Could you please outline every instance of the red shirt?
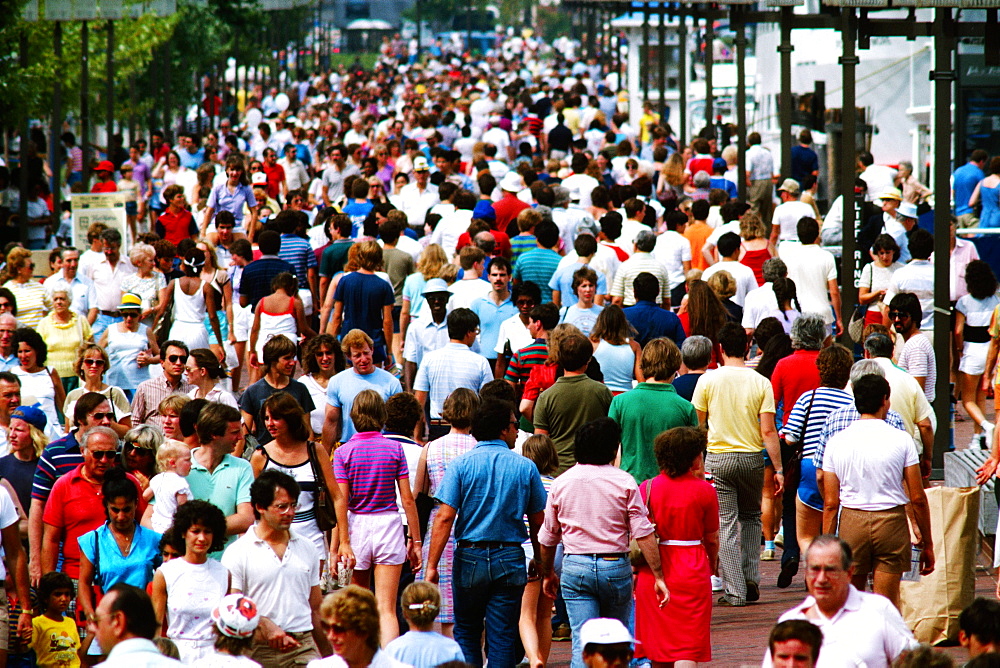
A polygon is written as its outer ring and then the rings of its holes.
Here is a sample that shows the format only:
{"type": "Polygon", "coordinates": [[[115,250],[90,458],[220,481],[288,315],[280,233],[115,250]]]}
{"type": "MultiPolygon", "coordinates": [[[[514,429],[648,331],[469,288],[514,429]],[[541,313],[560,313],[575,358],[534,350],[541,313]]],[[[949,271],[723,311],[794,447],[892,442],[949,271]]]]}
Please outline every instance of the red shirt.
{"type": "Polygon", "coordinates": [[[163,159],[171,150],[171,146],[165,142],[157,148],[151,148],[151,154],[155,161],[159,161],[162,157],[163,159]]]}
{"type": "Polygon", "coordinates": [[[707,156],[697,156],[688,161],[687,169],[692,179],[700,171],[706,171],[710,177],[713,173],[713,169],[714,157],[705,155],[707,156]]]}
{"type": "Polygon", "coordinates": [[[112,180],[105,182],[98,181],[92,186],[91,193],[108,193],[117,192],[117,184],[112,180]]]}
{"type": "Polygon", "coordinates": [[[771,379],[776,406],[780,404],[783,416],[781,426],[785,424],[795,403],[801,395],[819,387],[821,382],[816,362],[820,351],[816,350],[795,350],[793,354],[778,361],[772,374],[771,379]]]}
{"type": "Polygon", "coordinates": [[[183,210],[177,214],[171,213],[169,207],[165,212],[158,217],[156,223],[156,233],[165,239],[176,245],[183,239],[198,235],[199,231],[193,216],[189,210],[183,210]]]}
{"type": "MultiPolygon", "coordinates": [[[[509,259],[512,255],[512,249],[510,240],[506,233],[496,230],[489,230],[496,242],[495,251],[494,256],[499,255],[509,259]]],[[[462,233],[458,239],[456,247],[456,253],[464,247],[472,243],[469,233],[467,231],[462,233]]]]}
{"type": "MultiPolygon", "coordinates": [[[[43,523],[56,528],[59,540],[63,543],[64,566],[63,571],[72,578],[79,578],[80,551],[78,541],[80,536],[101,526],[106,520],[100,484],[89,482],[81,476],[82,464],[56,481],[46,504],[43,516],[43,523]]],[[[139,482],[129,473],[128,478],[134,483],[138,492],[139,503],[136,512],[136,517],[141,518],[147,504],[143,499],[139,482]]]]}
{"type": "Polygon", "coordinates": [[[273,199],[278,199],[280,192],[280,184],[285,181],[285,172],[280,164],[275,163],[273,167],[269,167],[266,161],[263,164],[263,170],[267,177],[267,195],[273,199]]]}
{"type": "Polygon", "coordinates": [[[502,199],[492,205],[496,215],[496,221],[493,226],[496,230],[507,230],[510,223],[515,220],[520,212],[531,207],[522,201],[515,195],[505,192],[502,199]]]}

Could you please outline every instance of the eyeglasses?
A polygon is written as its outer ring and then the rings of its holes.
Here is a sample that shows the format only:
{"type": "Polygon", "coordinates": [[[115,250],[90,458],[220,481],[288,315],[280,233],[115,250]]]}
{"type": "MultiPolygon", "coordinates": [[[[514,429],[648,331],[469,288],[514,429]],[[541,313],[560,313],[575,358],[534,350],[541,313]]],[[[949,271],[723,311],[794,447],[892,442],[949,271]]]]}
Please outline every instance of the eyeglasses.
{"type": "Polygon", "coordinates": [[[0,302],[0,308],[12,308],[12,304],[8,301],[4,301],[0,302]]]}
{"type": "Polygon", "coordinates": [[[121,312],[121,317],[124,319],[139,318],[140,314],[136,312],[121,312]]]}
{"type": "Polygon", "coordinates": [[[328,628],[331,631],[336,634],[341,634],[349,632],[351,630],[345,626],[337,624],[330,624],[328,628]]]}
{"type": "Polygon", "coordinates": [[[154,450],[147,448],[139,446],[133,443],[125,443],[123,447],[123,452],[133,452],[137,454],[148,455],[154,455],[154,450]]]}
{"type": "Polygon", "coordinates": [[[595,652],[599,654],[604,658],[606,662],[611,663],[617,660],[624,660],[626,661],[631,660],[634,651],[630,648],[599,647],[595,652]]]}
{"type": "Polygon", "coordinates": [[[114,459],[118,456],[118,450],[91,450],[91,455],[97,460],[106,460],[110,461],[114,459]]]}
{"type": "Polygon", "coordinates": [[[890,319],[905,319],[909,317],[909,314],[904,312],[892,310],[893,311],[889,311],[889,315],[890,319]]]}
{"type": "Polygon", "coordinates": [[[114,420],[115,416],[114,412],[97,412],[91,414],[91,418],[95,420],[103,420],[105,419],[114,420]]]}
{"type": "Polygon", "coordinates": [[[283,504],[272,504],[271,508],[275,510],[280,513],[291,511],[295,511],[300,505],[296,502],[297,503],[283,504]]]}
{"type": "Polygon", "coordinates": [[[169,362],[174,363],[186,363],[188,359],[188,355],[169,355],[167,358],[169,362]]]}
{"type": "Polygon", "coordinates": [[[103,359],[85,359],[82,364],[89,366],[94,366],[103,367],[105,363],[103,359]]]}
{"type": "Polygon", "coordinates": [[[320,350],[315,353],[315,357],[334,357],[335,355],[333,351],[327,350],[320,350]]]}

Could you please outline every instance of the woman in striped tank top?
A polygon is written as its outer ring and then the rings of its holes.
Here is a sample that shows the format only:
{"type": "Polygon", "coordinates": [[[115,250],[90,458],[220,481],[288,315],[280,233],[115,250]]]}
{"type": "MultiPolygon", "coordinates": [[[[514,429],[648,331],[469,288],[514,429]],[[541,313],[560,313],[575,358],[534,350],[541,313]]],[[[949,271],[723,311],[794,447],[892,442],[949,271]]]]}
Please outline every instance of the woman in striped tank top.
{"type": "MultiPolygon", "coordinates": [[[[317,483],[309,457],[308,443],[310,432],[308,417],[296,400],[287,392],[276,392],[264,402],[265,425],[273,440],[256,450],[250,459],[255,478],[264,470],[275,469],[292,476],[300,485],[301,491],[292,525],[296,534],[313,542],[324,557],[323,562],[330,551],[325,534],[319,530],[316,520],[314,504],[317,488],[317,483]]],[[[332,492],[336,487],[330,465],[319,467],[325,479],[326,487],[332,492]]],[[[329,462],[331,458],[325,447],[318,441],[315,445],[318,462],[329,462]]]]}

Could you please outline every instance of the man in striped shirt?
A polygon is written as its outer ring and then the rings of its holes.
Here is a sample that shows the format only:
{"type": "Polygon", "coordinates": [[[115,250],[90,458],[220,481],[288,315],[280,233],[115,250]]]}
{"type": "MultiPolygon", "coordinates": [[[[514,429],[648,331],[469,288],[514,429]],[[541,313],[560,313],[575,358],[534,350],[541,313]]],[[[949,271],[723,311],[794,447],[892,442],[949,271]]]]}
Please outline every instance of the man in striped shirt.
{"type": "Polygon", "coordinates": [[[83,457],[78,436],[97,426],[109,427],[114,418],[110,401],[102,393],[88,392],[77,400],[74,411],[74,423],[76,428],[64,437],[53,442],[46,446],[40,457],[33,480],[29,518],[29,545],[30,557],[29,566],[32,582],[37,582],[42,575],[41,564],[41,548],[43,528],[42,519],[46,503],[56,481],[83,463],[83,457]]]}
{"type": "Polygon", "coordinates": [[[542,303],[548,303],[552,301],[549,284],[558,267],[561,257],[555,249],[559,241],[559,229],[551,219],[545,218],[535,228],[535,235],[538,247],[526,252],[518,258],[514,266],[514,283],[533,282],[541,288],[542,294],[542,303]]]}
{"type": "Polygon", "coordinates": [[[299,295],[303,302],[306,316],[310,316],[313,312],[313,305],[317,304],[318,278],[318,263],[316,256],[307,240],[297,235],[298,228],[308,228],[308,217],[301,211],[284,210],[278,214],[276,220],[281,231],[279,257],[292,265],[295,269],[295,274],[298,278],[299,290],[299,295]]]}

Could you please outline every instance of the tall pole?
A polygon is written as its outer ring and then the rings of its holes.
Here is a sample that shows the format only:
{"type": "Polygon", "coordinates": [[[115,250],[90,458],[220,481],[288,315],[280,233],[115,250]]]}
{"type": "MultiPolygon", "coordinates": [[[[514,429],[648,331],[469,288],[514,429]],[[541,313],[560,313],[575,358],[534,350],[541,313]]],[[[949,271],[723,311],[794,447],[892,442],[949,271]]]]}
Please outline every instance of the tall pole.
{"type": "Polygon", "coordinates": [[[780,128],[781,168],[780,172],[783,179],[791,177],[791,135],[792,113],[791,72],[791,55],[794,48],[791,42],[791,25],[794,9],[790,6],[782,6],[780,10],[780,27],[781,39],[778,49],[780,56],[780,128]]]}
{"type": "MultiPolygon", "coordinates": [[[[934,158],[933,183],[937,193],[948,193],[951,169],[951,115],[952,89],[955,73],[952,63],[953,33],[951,8],[937,8],[934,24],[934,49],[935,69],[930,73],[934,84],[934,158]]],[[[952,430],[945,427],[949,422],[949,394],[948,355],[940,353],[937,357],[937,371],[936,396],[934,404],[938,427],[935,434],[933,458],[933,467],[943,467],[943,453],[952,447],[952,430]]],[[[948,262],[937,261],[934,268],[934,311],[933,320],[935,349],[941,351],[948,350],[949,336],[950,269],[948,262]]],[[[948,198],[939,195],[935,202],[934,219],[935,257],[944,258],[950,255],[949,235],[944,233],[950,226],[951,215],[948,198]]]]}
{"type": "Polygon", "coordinates": [[[666,13],[665,8],[661,5],[659,9],[658,36],[658,80],[659,102],[658,106],[661,114],[666,114],[666,13]]]}
{"type": "MultiPolygon", "coordinates": [[[[60,180],[62,173],[62,162],[60,152],[63,116],[62,103],[62,92],[61,77],[55,77],[53,91],[53,106],[50,124],[50,163],[53,175],[51,192],[53,201],[53,211],[60,212],[61,188],[60,180]]],[[[57,21],[54,26],[53,43],[57,72],[63,72],[62,59],[62,23],[57,21]]]]}
{"type": "Polygon", "coordinates": [[[468,53],[471,55],[472,51],[472,24],[475,0],[469,0],[467,11],[466,24],[466,40],[468,53]]]}
{"type": "Polygon", "coordinates": [[[746,47],[747,43],[745,19],[742,6],[732,6],[731,11],[731,21],[734,25],[736,30],[735,42],[737,53],[737,79],[736,94],[738,145],[737,183],[739,199],[746,202],[747,192],[746,175],[747,171],[746,158],[747,135],[746,120],[746,75],[745,71],[746,47]]]}
{"type": "MultiPolygon", "coordinates": [[[[20,177],[18,187],[20,193],[18,210],[19,220],[23,222],[19,227],[20,239],[22,243],[26,241],[27,229],[27,206],[30,199],[34,199],[29,191],[34,189],[34,184],[29,182],[29,175],[28,162],[31,157],[29,150],[30,132],[29,126],[30,112],[25,108],[23,118],[19,119],[21,136],[20,135],[18,162],[20,169],[20,177]]],[[[22,71],[26,71],[29,65],[28,51],[29,47],[27,28],[20,30],[19,41],[19,61],[22,71]]]]}
{"type": "Polygon", "coordinates": [[[642,83],[643,103],[647,102],[649,98],[649,90],[650,76],[648,59],[649,49],[649,9],[648,4],[643,4],[643,11],[642,36],[642,48],[639,59],[638,70],[642,76],[642,83]]]}
{"type": "MultiPolygon", "coordinates": [[[[135,111],[135,104],[129,104],[128,123],[128,135],[130,144],[135,142],[136,138],[136,131],[137,119],[135,111]]],[[[134,103],[136,99],[135,75],[130,75],[128,80],[129,98],[134,103]]]]}
{"type": "Polygon", "coordinates": [[[166,135],[165,140],[173,143],[173,111],[172,86],[171,82],[172,76],[172,66],[173,50],[169,40],[162,46],[163,60],[164,96],[163,115],[163,130],[166,135]]]}
{"type": "Polygon", "coordinates": [[[114,31],[114,23],[111,19],[106,24],[107,33],[106,48],[106,80],[105,85],[106,107],[106,156],[108,160],[112,160],[112,136],[114,132],[114,42],[115,38],[114,31]]]}
{"type": "Polygon", "coordinates": [[[678,62],[679,74],[678,78],[679,98],[679,126],[678,131],[679,145],[683,147],[686,142],[688,129],[687,108],[688,104],[687,89],[688,82],[687,23],[687,16],[683,5],[680,5],[680,10],[677,15],[678,23],[678,51],[679,55],[678,62]]]}
{"type": "Polygon", "coordinates": [[[422,46],[422,17],[421,0],[415,0],[416,35],[416,61],[419,63],[422,46]]]}
{"type": "Polygon", "coordinates": [[[81,143],[83,166],[82,180],[84,193],[89,190],[90,166],[90,121],[89,86],[89,24],[86,20],[81,23],[81,73],[80,77],[81,143]]]}
{"type": "MultiPolygon", "coordinates": [[[[713,79],[714,57],[714,18],[706,18],[705,34],[704,38],[705,42],[704,64],[705,68],[705,121],[706,127],[713,127],[714,123],[714,88],[713,79]]],[[[719,145],[723,146],[723,138],[719,137],[719,145]]],[[[728,144],[729,137],[725,137],[725,144],[728,144]]]]}
{"type": "Polygon", "coordinates": [[[840,62],[842,69],[842,132],[839,154],[839,183],[843,206],[842,274],[841,278],[842,292],[842,313],[852,313],[857,300],[861,263],[861,253],[857,246],[856,235],[860,228],[858,205],[854,192],[857,140],[855,87],[856,83],[856,70],[859,60],[856,54],[857,24],[854,8],[841,8],[843,53],[840,62]]]}

